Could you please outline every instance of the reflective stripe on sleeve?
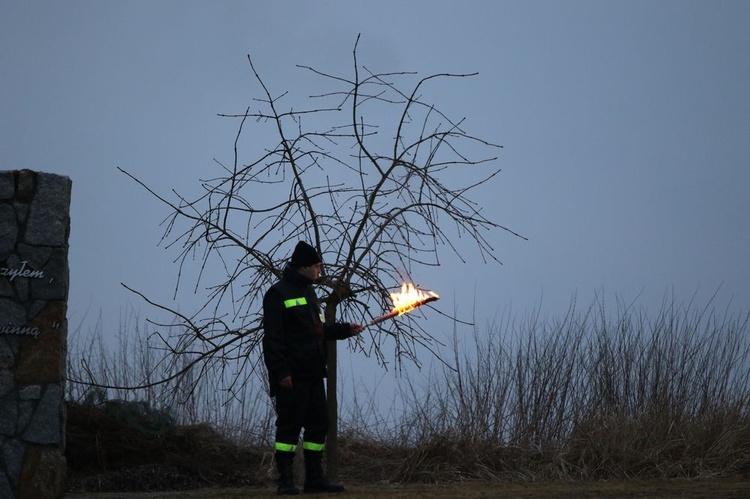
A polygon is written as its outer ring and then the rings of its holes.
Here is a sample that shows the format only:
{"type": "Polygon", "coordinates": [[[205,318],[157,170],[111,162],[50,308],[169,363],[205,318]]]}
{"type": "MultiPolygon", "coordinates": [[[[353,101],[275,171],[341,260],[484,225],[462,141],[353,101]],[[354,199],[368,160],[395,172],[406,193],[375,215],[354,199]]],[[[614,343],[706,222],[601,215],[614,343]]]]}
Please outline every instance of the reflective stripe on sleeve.
{"type": "Polygon", "coordinates": [[[285,308],[291,308],[296,306],[300,306],[307,305],[307,301],[305,297],[300,297],[298,298],[294,298],[285,300],[284,303],[285,308]]]}

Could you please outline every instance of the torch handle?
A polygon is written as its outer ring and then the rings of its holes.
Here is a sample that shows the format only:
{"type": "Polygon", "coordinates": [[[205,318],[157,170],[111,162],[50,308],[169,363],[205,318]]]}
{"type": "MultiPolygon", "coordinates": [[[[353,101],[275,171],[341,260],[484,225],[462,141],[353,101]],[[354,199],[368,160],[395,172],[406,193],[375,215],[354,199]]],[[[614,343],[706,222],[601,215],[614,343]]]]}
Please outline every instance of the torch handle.
{"type": "Polygon", "coordinates": [[[378,317],[372,320],[368,325],[369,326],[377,324],[391,318],[396,316],[400,314],[396,311],[383,315],[378,317]]]}

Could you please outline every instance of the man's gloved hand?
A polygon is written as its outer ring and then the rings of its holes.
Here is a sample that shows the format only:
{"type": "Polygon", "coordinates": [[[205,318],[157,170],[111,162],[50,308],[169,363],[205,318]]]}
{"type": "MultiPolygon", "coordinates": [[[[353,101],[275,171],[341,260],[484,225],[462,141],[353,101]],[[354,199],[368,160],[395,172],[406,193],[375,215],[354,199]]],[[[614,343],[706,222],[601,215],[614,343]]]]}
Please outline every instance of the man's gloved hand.
{"type": "Polygon", "coordinates": [[[279,381],[279,386],[283,389],[287,390],[291,390],[293,387],[292,379],[291,376],[287,376],[279,381]]]}

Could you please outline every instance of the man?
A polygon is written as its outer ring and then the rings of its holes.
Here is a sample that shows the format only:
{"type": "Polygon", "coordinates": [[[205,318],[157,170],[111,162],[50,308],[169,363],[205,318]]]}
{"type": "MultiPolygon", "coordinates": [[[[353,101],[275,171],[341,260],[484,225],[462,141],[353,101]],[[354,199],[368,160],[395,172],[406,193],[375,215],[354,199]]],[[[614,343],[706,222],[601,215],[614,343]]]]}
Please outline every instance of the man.
{"type": "Polygon", "coordinates": [[[275,400],[277,417],[276,426],[275,458],[279,475],[278,495],[295,495],[299,493],[293,479],[293,461],[300,433],[304,427],[303,448],[305,464],[305,477],[304,492],[344,492],[344,486],[330,483],[323,475],[322,458],[328,425],[324,379],[326,375],[326,341],[344,339],[358,334],[364,329],[363,325],[344,323],[324,324],[320,305],[313,286],[322,269],[321,258],[315,248],[304,242],[298,242],[290,261],[284,269],[282,279],[271,287],[264,296],[264,325],[263,352],[269,378],[270,394],[275,400]]]}

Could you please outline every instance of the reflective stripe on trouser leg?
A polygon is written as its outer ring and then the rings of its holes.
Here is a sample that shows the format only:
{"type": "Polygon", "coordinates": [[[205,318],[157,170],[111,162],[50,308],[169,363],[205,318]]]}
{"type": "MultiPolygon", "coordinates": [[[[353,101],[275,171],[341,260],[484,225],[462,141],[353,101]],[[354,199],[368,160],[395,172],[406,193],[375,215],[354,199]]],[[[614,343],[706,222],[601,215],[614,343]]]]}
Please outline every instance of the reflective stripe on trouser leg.
{"type": "Polygon", "coordinates": [[[292,453],[296,452],[297,446],[296,444],[289,444],[280,442],[276,442],[275,445],[275,451],[288,452],[292,453]]]}
{"type": "Polygon", "coordinates": [[[310,451],[320,452],[324,451],[325,447],[325,444],[323,443],[303,442],[303,450],[310,451]]]}

